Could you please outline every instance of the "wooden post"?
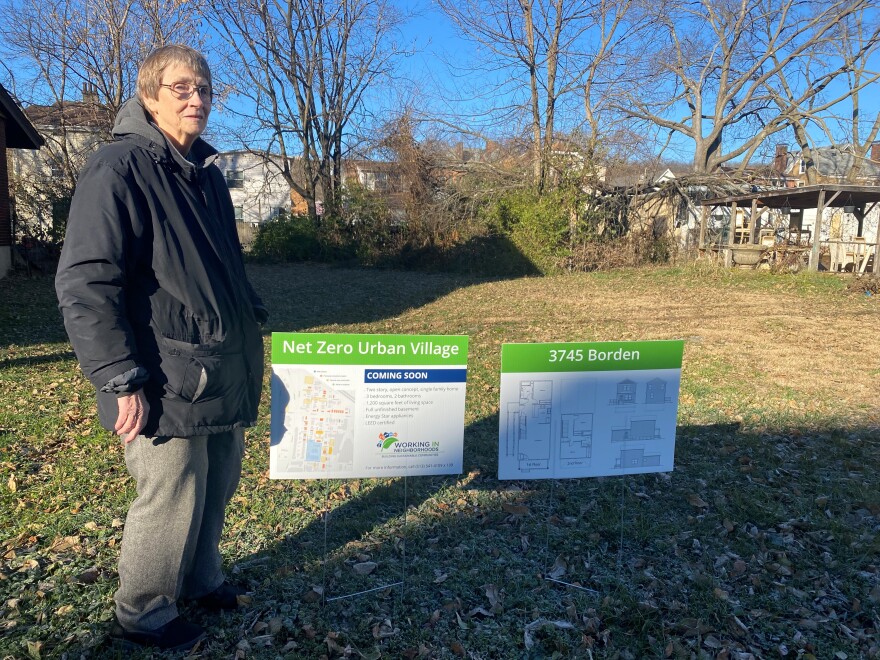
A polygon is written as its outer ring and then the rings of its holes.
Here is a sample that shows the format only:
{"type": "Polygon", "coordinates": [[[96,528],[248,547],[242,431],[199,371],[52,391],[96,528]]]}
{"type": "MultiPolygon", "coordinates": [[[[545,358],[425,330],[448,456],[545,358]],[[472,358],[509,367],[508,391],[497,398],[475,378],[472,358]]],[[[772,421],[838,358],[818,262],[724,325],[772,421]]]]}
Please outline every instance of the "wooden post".
{"type": "Polygon", "coordinates": [[[825,204],[825,190],[820,190],[819,193],[815,219],[812,237],[813,242],[809,262],[809,270],[818,271],[819,263],[819,258],[820,240],[825,204]]]}
{"type": "Polygon", "coordinates": [[[857,221],[857,236],[862,237],[864,229],[864,222],[865,214],[862,208],[855,207],[853,215],[854,215],[857,221]]]}
{"type": "Polygon", "coordinates": [[[732,254],[733,252],[733,246],[735,241],[737,209],[737,202],[735,201],[731,203],[731,213],[727,252],[725,256],[725,266],[730,268],[733,264],[732,254]]]}
{"type": "MultiPolygon", "coordinates": [[[[853,275],[858,276],[860,272],[864,272],[867,264],[871,249],[867,242],[864,246],[864,256],[860,252],[861,245],[856,245],[853,268],[853,275]]],[[[854,207],[853,214],[857,222],[857,229],[856,236],[864,239],[864,220],[865,216],[863,208],[854,207]]]]}
{"type": "Polygon", "coordinates": [[[759,226],[758,211],[757,213],[758,200],[756,198],[752,200],[751,210],[749,243],[753,245],[757,243],[757,239],[759,226]]]}
{"type": "Polygon", "coordinates": [[[875,275],[880,275],[880,221],[878,221],[874,250],[873,261],[873,265],[872,270],[875,275]]]}
{"type": "Polygon", "coordinates": [[[705,241],[706,239],[706,233],[709,210],[709,206],[702,206],[698,248],[701,253],[705,251],[706,245],[705,241]]]}

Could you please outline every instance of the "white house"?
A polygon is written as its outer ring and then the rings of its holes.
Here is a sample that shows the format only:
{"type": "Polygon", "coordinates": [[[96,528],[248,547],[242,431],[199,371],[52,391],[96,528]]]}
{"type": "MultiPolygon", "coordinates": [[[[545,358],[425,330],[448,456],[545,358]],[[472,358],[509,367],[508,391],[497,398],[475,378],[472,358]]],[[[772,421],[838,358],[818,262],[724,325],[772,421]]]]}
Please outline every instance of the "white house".
{"type": "Polygon", "coordinates": [[[291,191],[278,166],[273,164],[272,160],[277,163],[279,156],[271,155],[267,158],[265,154],[246,150],[222,151],[215,162],[224,174],[233,202],[237,221],[251,227],[257,227],[260,223],[276,218],[281,214],[291,212],[291,191]]]}

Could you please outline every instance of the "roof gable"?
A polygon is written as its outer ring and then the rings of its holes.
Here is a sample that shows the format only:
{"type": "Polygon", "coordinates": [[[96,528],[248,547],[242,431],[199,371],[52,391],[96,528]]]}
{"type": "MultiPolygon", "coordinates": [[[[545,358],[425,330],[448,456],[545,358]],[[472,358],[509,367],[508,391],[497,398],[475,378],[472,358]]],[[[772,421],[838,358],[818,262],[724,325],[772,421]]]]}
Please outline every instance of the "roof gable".
{"type": "Polygon", "coordinates": [[[5,118],[6,148],[37,149],[45,143],[42,138],[20,108],[17,103],[5,89],[0,84],[0,114],[5,118]]]}
{"type": "MultiPolygon", "coordinates": [[[[830,177],[846,177],[853,167],[856,159],[850,146],[838,146],[819,147],[812,150],[811,154],[820,175],[830,177]]],[[[859,178],[880,178],[880,164],[865,158],[861,164],[859,178]]]]}

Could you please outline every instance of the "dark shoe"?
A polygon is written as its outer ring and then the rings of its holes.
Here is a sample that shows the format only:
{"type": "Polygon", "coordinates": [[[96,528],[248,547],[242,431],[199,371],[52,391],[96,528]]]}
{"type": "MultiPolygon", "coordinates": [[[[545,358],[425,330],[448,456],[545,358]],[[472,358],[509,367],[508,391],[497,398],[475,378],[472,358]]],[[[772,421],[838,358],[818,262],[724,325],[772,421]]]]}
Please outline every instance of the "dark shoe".
{"type": "Polygon", "coordinates": [[[205,637],[205,631],[201,626],[186,621],[179,617],[152,631],[126,631],[114,617],[109,635],[112,641],[125,647],[133,649],[148,647],[153,647],[168,651],[177,651],[190,650],[201,640],[205,637]]]}
{"type": "Polygon", "coordinates": [[[246,590],[243,588],[225,581],[218,588],[206,595],[196,599],[197,604],[205,609],[213,611],[230,610],[234,610],[239,607],[238,596],[246,594],[246,590]]]}

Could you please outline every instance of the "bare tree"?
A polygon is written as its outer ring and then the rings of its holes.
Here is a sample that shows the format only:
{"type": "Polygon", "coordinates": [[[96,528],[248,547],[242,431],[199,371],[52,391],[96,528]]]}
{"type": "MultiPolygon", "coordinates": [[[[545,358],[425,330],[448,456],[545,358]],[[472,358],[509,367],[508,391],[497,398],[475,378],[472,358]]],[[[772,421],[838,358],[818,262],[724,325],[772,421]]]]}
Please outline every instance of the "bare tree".
{"type": "Polygon", "coordinates": [[[591,135],[597,135],[599,106],[593,92],[612,78],[603,74],[621,34],[624,18],[632,7],[632,2],[553,0],[438,0],[439,5],[465,36],[479,46],[485,57],[475,65],[483,82],[487,76],[495,76],[496,84],[483,90],[491,105],[489,113],[495,122],[509,121],[523,115],[532,146],[534,177],[539,189],[544,185],[555,140],[561,125],[570,131],[581,124],[574,109],[578,98],[588,98],[587,109],[591,135]]]}
{"type": "Polygon", "coordinates": [[[868,22],[867,12],[852,16],[851,20],[841,22],[841,37],[837,44],[847,67],[847,94],[844,100],[849,102],[849,111],[841,125],[848,130],[853,152],[853,165],[848,175],[848,181],[857,182],[872,145],[880,134],[880,111],[875,104],[863,104],[864,96],[862,92],[870,85],[876,85],[880,78],[880,72],[870,70],[869,62],[880,50],[880,21],[877,10],[872,12],[873,26],[868,22]]]}
{"type": "MultiPolygon", "coordinates": [[[[801,58],[796,66],[782,67],[768,85],[767,92],[778,108],[779,116],[790,130],[800,150],[808,185],[818,183],[818,172],[812,154],[817,138],[833,144],[850,141],[853,154],[852,166],[847,174],[848,179],[855,182],[865,156],[880,129],[880,111],[866,122],[861,116],[862,112],[860,100],[864,89],[880,80],[880,74],[870,71],[869,62],[880,47],[880,25],[877,21],[877,11],[864,8],[842,19],[833,29],[829,39],[801,58]],[[867,135],[861,132],[867,128],[867,135]]],[[[746,162],[758,145],[755,145],[745,157],[746,162]]]]}
{"type": "Polygon", "coordinates": [[[225,39],[234,62],[229,71],[230,92],[241,102],[242,140],[246,146],[258,146],[261,153],[280,155],[269,162],[277,164],[291,189],[306,199],[309,215],[317,218],[317,202],[322,200],[327,211],[332,211],[342,189],[342,159],[352,140],[356,140],[367,94],[393,73],[396,57],[402,52],[392,38],[402,16],[385,0],[219,0],[207,14],[209,21],[225,39]]]}
{"type": "Polygon", "coordinates": [[[18,210],[43,224],[50,224],[47,208],[53,208],[53,220],[63,223],[66,219],[63,206],[72,193],[81,167],[96,145],[109,139],[113,122],[123,102],[134,93],[137,67],[150,50],[169,41],[198,42],[198,30],[192,19],[189,7],[191,0],[0,0],[0,56],[13,65],[15,93],[45,138],[46,144],[39,154],[15,167],[13,184],[17,194],[18,210]]]}
{"type": "Polygon", "coordinates": [[[615,102],[627,82],[628,64],[635,58],[646,34],[653,26],[639,3],[634,0],[600,0],[594,5],[595,27],[592,31],[593,39],[593,50],[586,59],[586,67],[583,74],[584,110],[585,123],[584,130],[587,137],[586,160],[593,162],[610,159],[612,151],[621,149],[630,154],[637,153],[641,138],[633,140],[633,135],[622,123],[623,116],[615,102]]]}
{"type": "Polygon", "coordinates": [[[16,85],[18,96],[28,103],[71,101],[85,85],[97,94],[97,101],[107,109],[112,120],[124,101],[133,95],[138,65],[153,48],[174,41],[198,43],[199,28],[192,19],[191,0],[18,0],[2,0],[0,26],[4,35],[0,53],[18,64],[16,85]]]}
{"type": "Polygon", "coordinates": [[[818,71],[821,60],[814,56],[838,37],[837,24],[871,5],[869,0],[721,0],[673,0],[658,7],[654,19],[658,29],[652,40],[645,42],[644,57],[636,63],[638,79],[619,107],[630,116],[668,133],[669,139],[685,137],[693,143],[693,165],[696,172],[713,172],[726,163],[740,158],[743,168],[761,143],[790,124],[793,114],[804,110],[830,82],[847,71],[846,66],[831,62],[818,71]],[[775,88],[784,77],[792,86],[786,94],[790,101],[780,106],[775,88]],[[812,57],[812,80],[796,74],[812,57]]]}
{"type": "Polygon", "coordinates": [[[400,116],[388,122],[383,129],[377,146],[379,150],[386,153],[395,167],[394,176],[400,180],[405,211],[408,219],[423,225],[428,218],[434,196],[439,187],[438,164],[428,145],[419,143],[415,136],[415,123],[412,110],[405,110],[400,116]]]}
{"type": "Polygon", "coordinates": [[[56,167],[62,169],[71,186],[88,152],[70,133],[85,121],[94,134],[90,138],[93,142],[109,139],[109,132],[119,108],[134,92],[137,67],[150,50],[170,40],[191,41],[197,30],[188,16],[187,6],[189,0],[46,0],[4,0],[0,25],[5,37],[0,53],[18,64],[16,71],[16,92],[24,104],[49,106],[43,117],[53,125],[52,135],[47,135],[47,148],[56,167]]]}

